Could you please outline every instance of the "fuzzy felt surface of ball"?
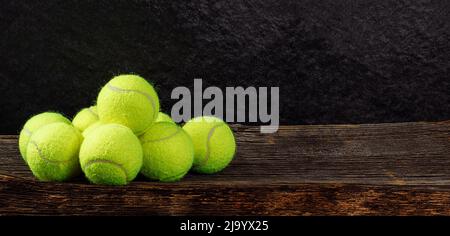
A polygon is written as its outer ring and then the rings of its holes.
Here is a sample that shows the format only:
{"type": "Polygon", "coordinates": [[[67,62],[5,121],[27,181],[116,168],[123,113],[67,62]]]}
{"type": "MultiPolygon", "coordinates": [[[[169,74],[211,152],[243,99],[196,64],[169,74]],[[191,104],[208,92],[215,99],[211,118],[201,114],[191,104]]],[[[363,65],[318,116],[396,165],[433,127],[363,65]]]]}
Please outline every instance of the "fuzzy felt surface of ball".
{"type": "Polygon", "coordinates": [[[194,150],[192,140],[182,128],[170,122],[159,122],[152,125],[145,134],[140,137],[143,148],[144,157],[143,160],[143,166],[141,170],[141,173],[148,178],[154,180],[158,180],[164,182],[171,182],[178,181],[186,175],[192,166],[194,158],[194,150]]]}
{"type": "Polygon", "coordinates": [[[155,124],[157,122],[167,122],[171,123],[176,124],[168,114],[161,112],[159,112],[157,117],[155,121],[154,120],[155,124]]]}
{"type": "Polygon", "coordinates": [[[19,140],[19,146],[20,154],[27,163],[26,153],[27,155],[27,149],[28,143],[32,134],[40,128],[48,124],[59,122],[70,124],[70,120],[58,113],[52,112],[45,112],[36,115],[30,118],[25,124],[23,128],[20,133],[19,140]]]}
{"type": "Polygon", "coordinates": [[[78,156],[82,139],[81,135],[76,128],[69,124],[61,122],[57,122],[43,126],[32,135],[28,144],[27,151],[27,159],[30,169],[37,178],[42,181],[66,181],[80,174],[80,168],[78,156]]]}
{"type": "Polygon", "coordinates": [[[97,107],[100,120],[103,123],[114,123],[121,124],[130,128],[137,135],[143,134],[146,130],[154,121],[158,114],[160,106],[158,96],[152,85],[147,82],[144,78],[136,75],[119,75],[110,80],[101,90],[97,99],[97,107]]]}
{"type": "Polygon", "coordinates": [[[104,124],[99,121],[98,121],[92,124],[82,132],[82,136],[85,138],[86,137],[94,130],[104,124]]]}
{"type": "Polygon", "coordinates": [[[75,128],[77,128],[81,133],[91,125],[99,120],[98,114],[96,106],[90,106],[92,107],[81,109],[83,110],[79,111],[73,119],[72,123],[75,128]]]}
{"type": "Polygon", "coordinates": [[[213,174],[222,170],[232,161],[236,151],[236,142],[232,131],[228,125],[223,121],[215,117],[205,116],[203,117],[197,117],[192,119],[185,124],[183,128],[190,136],[194,145],[195,156],[192,170],[199,173],[213,174]]]}
{"type": "Polygon", "coordinates": [[[85,137],[80,149],[80,161],[81,167],[87,178],[94,184],[111,185],[125,185],[134,179],[140,171],[142,164],[142,147],[139,140],[128,127],[118,124],[106,124],[98,127],[85,137]]]}

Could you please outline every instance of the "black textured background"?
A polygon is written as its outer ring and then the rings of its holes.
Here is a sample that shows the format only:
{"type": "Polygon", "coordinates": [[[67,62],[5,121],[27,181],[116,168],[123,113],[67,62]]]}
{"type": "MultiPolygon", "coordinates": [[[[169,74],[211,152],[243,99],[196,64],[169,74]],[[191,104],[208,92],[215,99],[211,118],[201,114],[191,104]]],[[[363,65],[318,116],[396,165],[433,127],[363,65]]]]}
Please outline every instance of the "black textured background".
{"type": "Polygon", "coordinates": [[[0,0],[0,133],[16,133],[30,115],[48,110],[56,110],[72,117],[78,109],[90,105],[95,99],[100,86],[116,74],[134,72],[143,76],[155,84],[160,94],[163,110],[169,110],[175,101],[170,99],[170,93],[175,86],[193,87],[193,78],[204,78],[204,86],[279,86],[281,122],[287,124],[366,123],[450,119],[450,1],[394,0],[352,0],[296,1],[292,0],[242,1],[220,1],[112,0],[48,0],[44,1],[0,0]]]}

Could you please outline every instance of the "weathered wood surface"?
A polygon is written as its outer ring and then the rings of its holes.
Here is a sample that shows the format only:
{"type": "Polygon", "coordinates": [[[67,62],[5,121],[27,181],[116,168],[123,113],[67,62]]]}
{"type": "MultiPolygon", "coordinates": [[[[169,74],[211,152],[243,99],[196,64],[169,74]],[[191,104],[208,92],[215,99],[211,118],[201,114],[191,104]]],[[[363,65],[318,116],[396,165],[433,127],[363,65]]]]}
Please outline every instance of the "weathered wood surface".
{"type": "Polygon", "coordinates": [[[120,187],[98,186],[92,185],[82,178],[66,183],[43,183],[35,180],[19,155],[16,136],[0,136],[0,215],[231,215],[406,215],[450,215],[450,122],[417,122],[413,123],[346,125],[282,126],[276,134],[260,134],[258,127],[234,126],[238,144],[237,157],[226,170],[216,175],[205,175],[191,174],[178,183],[162,183],[146,181],[142,176],[128,186],[120,187]]]}

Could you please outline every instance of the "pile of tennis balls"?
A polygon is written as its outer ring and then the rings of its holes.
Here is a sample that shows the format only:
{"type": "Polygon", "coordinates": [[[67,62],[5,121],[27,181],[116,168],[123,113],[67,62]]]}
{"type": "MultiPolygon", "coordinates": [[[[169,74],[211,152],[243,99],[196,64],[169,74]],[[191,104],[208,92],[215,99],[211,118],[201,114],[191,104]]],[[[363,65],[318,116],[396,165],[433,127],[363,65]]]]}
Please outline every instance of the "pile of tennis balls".
{"type": "Polygon", "coordinates": [[[135,75],[119,75],[110,80],[101,90],[97,98],[96,105],[81,110],[71,121],[59,113],[47,112],[36,115],[28,120],[20,133],[19,142],[20,153],[34,175],[41,181],[67,181],[83,173],[91,183],[107,185],[124,185],[135,179],[139,173],[151,180],[170,182],[181,180],[190,170],[199,173],[213,174],[224,169],[233,159],[236,149],[235,139],[232,130],[222,119],[207,116],[194,118],[180,127],[167,115],[161,112],[158,95],[153,87],[142,77],[135,75]]]}

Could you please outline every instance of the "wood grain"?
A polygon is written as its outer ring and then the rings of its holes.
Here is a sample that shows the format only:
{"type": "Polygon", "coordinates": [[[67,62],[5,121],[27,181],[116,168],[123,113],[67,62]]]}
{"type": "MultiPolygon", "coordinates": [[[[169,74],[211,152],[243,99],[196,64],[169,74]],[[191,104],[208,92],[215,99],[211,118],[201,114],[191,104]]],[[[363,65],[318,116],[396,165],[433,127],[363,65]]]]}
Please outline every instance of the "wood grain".
{"type": "Polygon", "coordinates": [[[450,215],[450,122],[425,122],[382,124],[348,125],[282,126],[276,134],[259,134],[259,127],[234,125],[238,146],[237,155],[231,165],[221,173],[214,175],[190,174],[179,183],[161,183],[148,181],[141,177],[127,186],[117,187],[91,185],[81,177],[68,183],[45,183],[36,181],[20,157],[17,145],[17,136],[0,136],[0,215],[226,215],[230,216],[243,215],[450,215]]]}

